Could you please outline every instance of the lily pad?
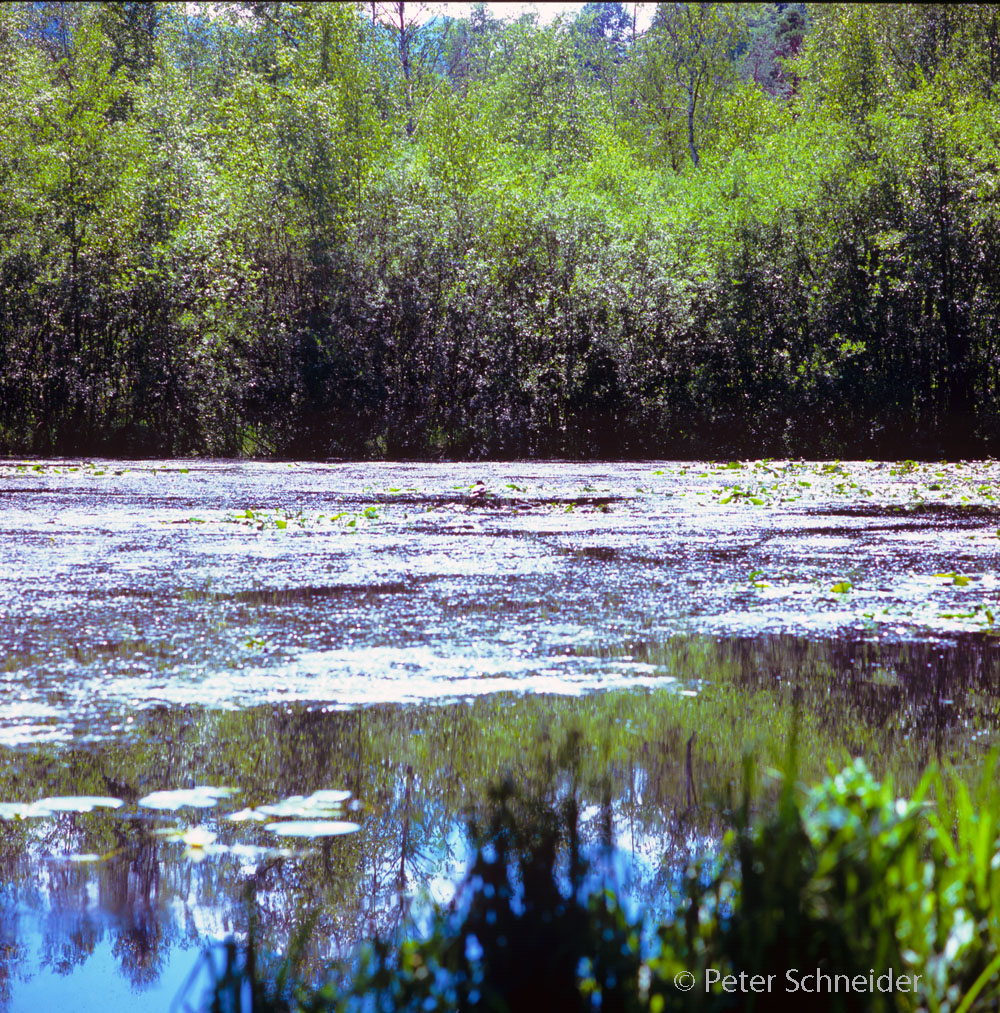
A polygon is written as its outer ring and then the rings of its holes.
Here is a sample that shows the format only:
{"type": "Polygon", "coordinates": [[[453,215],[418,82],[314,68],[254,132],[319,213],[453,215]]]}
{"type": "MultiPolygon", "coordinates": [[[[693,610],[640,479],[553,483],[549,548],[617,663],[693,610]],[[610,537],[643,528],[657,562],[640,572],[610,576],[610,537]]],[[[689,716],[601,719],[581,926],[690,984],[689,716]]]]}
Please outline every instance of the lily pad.
{"type": "Polygon", "coordinates": [[[234,791],[227,787],[215,787],[202,785],[189,789],[166,790],[154,792],[140,799],[138,804],[144,808],[174,811],[186,806],[201,808],[206,808],[216,805],[219,801],[232,795],[234,791]]]}
{"type": "Polygon", "coordinates": [[[245,808],[238,811],[226,814],[225,819],[234,822],[264,822],[268,817],[266,814],[255,808],[245,808]]]}
{"type": "Polygon", "coordinates": [[[318,790],[312,793],[308,798],[314,801],[318,804],[338,805],[350,799],[352,793],[348,790],[336,789],[330,789],[328,790],[318,790]]]}
{"type": "Polygon", "coordinates": [[[197,825],[188,828],[180,827],[157,828],[153,832],[167,840],[173,842],[185,844],[183,858],[200,863],[204,858],[226,852],[226,847],[216,844],[217,836],[215,832],[202,825],[197,825]]]}
{"type": "Polygon", "coordinates": [[[103,861],[109,856],[93,853],[68,853],[70,854],[52,855],[50,861],[78,864],[95,864],[103,861]]]}
{"type": "Polygon", "coordinates": [[[970,584],[970,577],[954,572],[948,573],[940,573],[934,574],[934,578],[945,579],[955,586],[959,587],[963,587],[970,584]]]}
{"type": "Polygon", "coordinates": [[[337,814],[341,808],[343,802],[350,798],[350,792],[343,790],[319,790],[308,796],[294,795],[278,802],[258,807],[258,812],[271,816],[306,819],[320,819],[324,817],[337,814]]]}
{"type": "Polygon", "coordinates": [[[238,843],[230,845],[216,845],[217,851],[247,860],[261,860],[265,859],[295,857],[295,852],[287,848],[269,847],[249,844],[238,843]]]}
{"type": "Polygon", "coordinates": [[[292,820],[267,824],[264,828],[268,831],[282,836],[311,838],[339,836],[357,832],[360,828],[359,824],[343,821],[321,820],[292,820]]]}
{"type": "Polygon", "coordinates": [[[82,796],[64,796],[43,798],[32,804],[37,808],[46,810],[52,813],[67,812],[83,813],[90,812],[98,808],[117,809],[123,806],[123,800],[113,797],[80,795],[82,796]]]}
{"type": "Polygon", "coordinates": [[[0,803],[0,820],[21,820],[31,818],[44,818],[52,815],[51,810],[40,808],[33,804],[7,802],[9,803],[0,803]]]}

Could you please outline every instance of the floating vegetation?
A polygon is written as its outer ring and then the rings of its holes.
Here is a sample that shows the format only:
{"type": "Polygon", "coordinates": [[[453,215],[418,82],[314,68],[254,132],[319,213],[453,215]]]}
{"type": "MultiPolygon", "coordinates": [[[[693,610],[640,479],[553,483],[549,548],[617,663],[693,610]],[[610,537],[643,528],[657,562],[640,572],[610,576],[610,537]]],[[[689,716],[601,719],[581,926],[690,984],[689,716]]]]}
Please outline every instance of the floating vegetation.
{"type": "Polygon", "coordinates": [[[932,575],[936,578],[943,579],[953,586],[960,587],[968,586],[971,582],[971,578],[953,571],[946,573],[939,573],[932,575]]]}
{"type": "Polygon", "coordinates": [[[217,834],[202,825],[197,825],[184,831],[179,839],[186,845],[192,848],[204,848],[214,843],[217,839],[217,834]]]}
{"type": "Polygon", "coordinates": [[[183,844],[184,848],[181,858],[198,864],[211,857],[228,856],[254,862],[269,859],[294,857],[296,852],[287,848],[281,848],[242,843],[227,844],[219,842],[218,835],[208,827],[200,824],[189,828],[179,827],[159,828],[152,832],[169,842],[183,844]]]}
{"type": "Polygon", "coordinates": [[[264,829],[279,836],[310,838],[339,836],[353,833],[360,830],[360,826],[354,822],[325,820],[294,820],[267,824],[264,829]]]}
{"type": "Polygon", "coordinates": [[[231,813],[225,815],[225,819],[234,822],[265,822],[269,817],[264,813],[259,810],[252,808],[244,808],[244,809],[231,813]]]}
{"type": "Polygon", "coordinates": [[[294,512],[276,508],[272,511],[247,509],[241,513],[231,513],[222,518],[223,522],[252,527],[259,531],[269,528],[277,530],[283,530],[288,528],[290,522],[300,527],[305,527],[307,522],[301,510],[294,512]]]}
{"type": "Polygon", "coordinates": [[[771,494],[764,487],[746,488],[739,486],[731,486],[719,492],[720,497],[718,501],[720,505],[726,505],[734,501],[749,503],[756,506],[763,506],[765,502],[765,497],[771,494]]]}
{"type": "Polygon", "coordinates": [[[40,809],[31,804],[21,803],[0,803],[0,819],[7,820],[21,820],[33,818],[46,818],[53,815],[52,810],[40,809]]]}
{"type": "Polygon", "coordinates": [[[0,803],[0,819],[11,820],[34,818],[46,818],[62,813],[89,813],[98,808],[111,809],[118,809],[124,804],[122,800],[114,797],[81,795],[79,796],[63,796],[42,798],[32,803],[0,803]]]}
{"type": "Polygon", "coordinates": [[[207,827],[200,824],[190,827],[163,827],[155,829],[153,833],[170,841],[182,843],[190,847],[203,849],[215,843],[218,835],[207,827]]]}
{"type": "Polygon", "coordinates": [[[69,812],[86,813],[98,808],[118,809],[124,804],[122,800],[114,797],[82,795],[78,796],[64,796],[45,798],[36,801],[35,806],[46,809],[52,812],[69,812]]]}
{"type": "MultiPolygon", "coordinates": [[[[361,523],[377,521],[381,514],[376,506],[367,506],[358,511],[344,511],[329,515],[320,513],[310,514],[302,510],[292,511],[280,508],[270,510],[247,508],[241,511],[231,512],[215,519],[216,523],[233,524],[259,531],[282,531],[291,528],[303,529],[335,526],[354,530],[361,523]]],[[[210,520],[196,515],[168,521],[163,519],[160,524],[179,525],[208,524],[210,520]]]]}
{"type": "MultiPolygon", "coordinates": [[[[340,836],[360,831],[360,824],[341,820],[343,804],[352,796],[350,791],[339,789],[318,790],[309,796],[294,795],[273,803],[225,814],[224,819],[231,823],[266,823],[263,829],[280,837],[313,838],[340,836]]],[[[235,854],[248,858],[259,858],[263,854],[271,854],[274,849],[262,849],[249,845],[231,845],[219,843],[216,831],[201,823],[190,827],[178,826],[158,828],[153,832],[167,840],[185,845],[184,858],[199,862],[210,855],[235,854]]],[[[202,787],[193,789],[155,793],[139,803],[148,807],[175,810],[185,805],[211,806],[231,790],[202,787]]]]}
{"type": "Polygon", "coordinates": [[[995,623],[995,615],[992,609],[985,605],[977,604],[967,611],[949,612],[943,612],[938,614],[938,618],[949,620],[971,620],[986,627],[992,627],[995,623]]]}
{"type": "MultiPolygon", "coordinates": [[[[221,817],[231,824],[267,824],[262,829],[279,836],[294,838],[314,838],[340,836],[360,831],[360,824],[343,820],[343,806],[351,797],[351,792],[343,789],[320,789],[309,795],[293,795],[269,804],[228,813],[221,817]]],[[[228,843],[220,840],[219,828],[211,820],[186,826],[183,821],[153,829],[152,833],[163,840],[184,846],[183,859],[199,863],[211,856],[228,855],[251,861],[295,855],[293,851],[244,842],[228,843]]],[[[79,795],[46,797],[33,802],[0,802],[0,820],[15,821],[50,819],[62,813],[82,814],[101,809],[116,811],[125,805],[121,799],[108,796],[79,795]]],[[[145,809],[176,812],[184,808],[208,809],[234,794],[234,788],[200,785],[192,788],[156,791],[138,800],[138,806],[145,809]]],[[[97,863],[112,857],[116,851],[105,854],[73,852],[49,856],[54,860],[78,863],[97,863]]]]}
{"type": "Polygon", "coordinates": [[[339,815],[343,805],[352,796],[349,791],[338,789],[334,790],[319,790],[308,796],[295,795],[274,803],[263,805],[253,809],[246,809],[228,815],[227,819],[235,822],[260,821],[275,817],[293,819],[320,820],[333,816],[339,815]]]}
{"type": "Polygon", "coordinates": [[[190,789],[165,790],[154,792],[140,799],[137,805],[151,809],[174,811],[184,807],[207,808],[217,805],[221,800],[229,797],[234,793],[232,789],[225,787],[198,786],[190,789]]]}
{"type": "Polygon", "coordinates": [[[712,497],[721,505],[747,505],[771,507],[801,501],[819,504],[842,498],[862,498],[882,505],[882,509],[896,508],[917,511],[936,508],[963,515],[977,511],[995,515],[1000,483],[996,462],[978,462],[973,470],[962,462],[946,463],[898,462],[822,462],[763,460],[749,462],[710,463],[706,471],[694,466],[659,468],[652,475],[686,477],[694,482],[676,496],[712,497]],[[700,480],[726,478],[724,485],[708,488],[700,480]],[[733,486],[727,481],[738,472],[743,480],[733,486]]]}
{"type": "Polygon", "coordinates": [[[350,529],[356,529],[359,523],[377,521],[380,515],[377,507],[369,505],[358,511],[344,511],[329,515],[320,513],[316,514],[306,514],[303,510],[291,511],[280,508],[269,510],[246,508],[243,512],[230,513],[221,518],[224,523],[236,524],[262,531],[266,529],[277,530],[286,530],[291,526],[299,528],[315,527],[323,525],[338,525],[350,529]]]}

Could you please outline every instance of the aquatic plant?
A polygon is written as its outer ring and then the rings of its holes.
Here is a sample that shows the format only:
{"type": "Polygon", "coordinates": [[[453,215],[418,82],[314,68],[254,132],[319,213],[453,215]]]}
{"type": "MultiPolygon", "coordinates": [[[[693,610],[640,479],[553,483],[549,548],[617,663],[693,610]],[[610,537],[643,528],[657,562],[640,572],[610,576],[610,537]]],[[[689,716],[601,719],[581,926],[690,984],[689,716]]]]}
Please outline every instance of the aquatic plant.
{"type": "Polygon", "coordinates": [[[200,785],[192,788],[155,791],[139,799],[137,804],[141,807],[157,810],[176,811],[184,807],[209,808],[218,804],[220,800],[228,797],[234,793],[232,788],[200,785]]]}
{"type": "Polygon", "coordinates": [[[291,525],[299,528],[316,527],[326,524],[340,524],[349,529],[355,529],[359,522],[372,522],[378,520],[380,515],[377,507],[369,505],[358,511],[342,511],[331,515],[321,514],[307,514],[302,510],[293,511],[275,507],[273,510],[247,508],[242,511],[227,514],[221,519],[225,523],[235,524],[261,531],[268,529],[273,530],[286,530],[291,525]]]}
{"type": "Polygon", "coordinates": [[[79,796],[63,796],[43,798],[31,803],[5,802],[0,804],[0,820],[19,820],[31,818],[46,818],[59,813],[88,813],[98,809],[119,809],[123,804],[121,799],[103,796],[77,795],[79,796]]]}

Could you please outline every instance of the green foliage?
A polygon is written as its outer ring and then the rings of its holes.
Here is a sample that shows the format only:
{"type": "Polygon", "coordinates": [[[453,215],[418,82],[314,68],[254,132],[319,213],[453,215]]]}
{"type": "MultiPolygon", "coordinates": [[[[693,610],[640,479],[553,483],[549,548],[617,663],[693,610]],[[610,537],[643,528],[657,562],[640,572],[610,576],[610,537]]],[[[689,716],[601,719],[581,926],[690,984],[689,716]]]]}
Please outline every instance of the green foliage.
{"type": "Polygon", "coordinates": [[[626,5],[588,5],[575,20],[502,22],[481,6],[468,19],[430,18],[421,4],[229,4],[200,14],[187,4],[7,4],[0,13],[0,444],[4,451],[428,456],[772,454],[961,455],[998,446],[1000,276],[996,203],[1000,21],[990,6],[660,4],[652,28],[637,32],[626,5]]]}
{"type": "MultiPolygon", "coordinates": [[[[663,953],[653,964],[665,981],[677,966],[690,970],[702,981],[709,967],[727,973],[772,973],[784,984],[788,968],[820,968],[831,974],[878,976],[891,967],[898,974],[921,975],[913,995],[874,993],[849,999],[837,994],[810,998],[818,1008],[905,1009],[913,1005],[932,1010],[989,1008],[996,995],[996,982],[985,988],[1000,942],[991,914],[1000,898],[996,856],[997,794],[987,776],[975,801],[958,781],[957,819],[953,827],[942,804],[929,801],[932,788],[943,798],[945,781],[938,773],[928,773],[911,801],[896,800],[891,783],[878,783],[859,760],[802,796],[787,782],[776,812],[754,831],[747,829],[745,804],[742,824],[730,836],[722,858],[690,868],[686,880],[687,902],[683,917],[659,929],[663,953]]],[[[724,1008],[725,997],[718,992],[703,1001],[706,1008],[724,1008]]],[[[678,999],[668,987],[663,993],[667,1009],[678,999]]]]}

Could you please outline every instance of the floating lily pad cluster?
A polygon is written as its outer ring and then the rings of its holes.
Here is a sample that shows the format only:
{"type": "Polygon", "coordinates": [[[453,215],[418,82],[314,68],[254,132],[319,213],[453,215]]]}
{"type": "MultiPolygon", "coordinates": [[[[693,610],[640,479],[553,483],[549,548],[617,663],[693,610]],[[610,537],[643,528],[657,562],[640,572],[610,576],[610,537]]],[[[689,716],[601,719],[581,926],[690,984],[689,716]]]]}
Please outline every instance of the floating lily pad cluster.
{"type": "Polygon", "coordinates": [[[48,818],[63,813],[87,813],[99,808],[118,809],[124,804],[122,800],[113,797],[80,795],[82,796],[64,796],[43,798],[31,803],[22,803],[12,802],[0,803],[0,820],[19,820],[35,818],[48,818]]]}
{"type": "Polygon", "coordinates": [[[696,482],[688,488],[671,494],[681,497],[691,496],[698,502],[714,502],[726,506],[775,507],[797,501],[818,502],[844,497],[855,498],[864,497],[868,502],[899,507],[904,510],[918,510],[929,505],[948,506],[957,509],[994,506],[1000,496],[1000,476],[996,462],[915,462],[835,461],[815,462],[764,460],[716,462],[651,471],[653,476],[688,476],[696,482]],[[713,487],[697,481],[704,479],[720,481],[713,487]]]}
{"type": "Polygon", "coordinates": [[[340,819],[343,804],[350,798],[350,792],[342,790],[321,790],[307,796],[291,796],[279,802],[228,814],[226,818],[235,822],[253,821],[260,822],[277,817],[277,821],[267,822],[264,829],[279,835],[289,837],[318,837],[337,836],[355,832],[361,828],[355,823],[340,819]]]}
{"type": "MultiPolygon", "coordinates": [[[[308,796],[294,795],[277,802],[226,814],[224,818],[232,822],[266,822],[264,829],[277,835],[306,838],[336,836],[355,832],[361,828],[358,824],[340,819],[344,803],[350,798],[350,791],[338,790],[319,790],[308,796]]],[[[232,789],[222,787],[198,786],[194,788],[155,792],[139,800],[139,805],[147,808],[174,811],[186,806],[208,809],[233,794],[232,789]]]]}
{"type": "Polygon", "coordinates": [[[185,807],[208,808],[218,804],[222,799],[230,797],[233,793],[232,789],[224,787],[203,786],[186,789],[163,790],[151,793],[138,800],[138,805],[148,809],[175,811],[185,807]]]}
{"type": "MultiPolygon", "coordinates": [[[[264,830],[278,837],[312,839],[347,835],[361,830],[359,824],[343,819],[344,807],[352,795],[348,790],[317,790],[308,796],[294,795],[272,803],[223,814],[223,818],[232,823],[264,823],[264,830]]],[[[63,813],[88,813],[98,809],[118,810],[124,806],[123,800],[113,797],[80,795],[43,798],[30,803],[12,802],[0,803],[0,820],[11,821],[51,818],[63,813]]],[[[185,844],[188,858],[201,859],[210,854],[237,854],[246,857],[293,853],[248,845],[226,845],[217,843],[218,834],[209,827],[199,824],[191,827],[177,826],[158,828],[154,832],[168,840],[185,844]]],[[[185,808],[204,809],[213,808],[236,793],[232,788],[200,785],[190,788],[155,791],[139,799],[137,806],[151,811],[176,813],[185,808]]],[[[75,860],[99,860],[99,856],[68,856],[75,860]]]]}
{"type": "MultiPolygon", "coordinates": [[[[340,524],[351,529],[356,528],[359,522],[371,522],[379,519],[379,512],[376,506],[367,506],[357,513],[347,511],[329,515],[322,514],[306,515],[301,509],[294,512],[278,508],[271,511],[248,508],[241,512],[227,514],[222,520],[226,523],[230,523],[253,528],[259,531],[267,529],[284,530],[290,526],[302,528],[324,524],[340,524]]],[[[191,518],[192,522],[198,519],[191,518]]]]}
{"type": "Polygon", "coordinates": [[[306,519],[301,511],[293,512],[276,508],[272,511],[247,509],[238,513],[226,515],[223,519],[226,523],[232,523],[263,530],[267,528],[282,530],[288,528],[289,523],[302,527],[306,526],[306,519]]]}

